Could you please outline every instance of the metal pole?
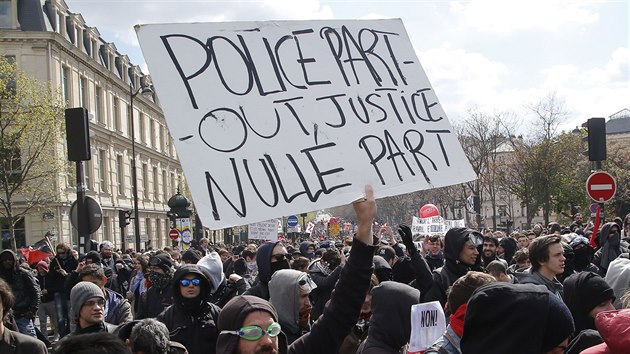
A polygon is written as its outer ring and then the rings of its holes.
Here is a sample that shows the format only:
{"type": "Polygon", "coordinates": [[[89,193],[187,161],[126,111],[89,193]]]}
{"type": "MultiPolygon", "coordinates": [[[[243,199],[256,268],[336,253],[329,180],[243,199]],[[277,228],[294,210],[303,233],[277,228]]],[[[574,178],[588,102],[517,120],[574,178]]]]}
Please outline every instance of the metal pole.
{"type": "Polygon", "coordinates": [[[88,221],[85,200],[85,192],[84,173],[82,161],[76,161],[76,180],[77,202],[77,219],[78,245],[80,254],[85,254],[89,237],[88,230],[88,221]]]}
{"type": "Polygon", "coordinates": [[[130,97],[129,112],[131,124],[132,157],[131,160],[131,174],[132,186],[133,200],[134,222],[135,244],[136,253],[140,251],[140,230],[139,217],[138,204],[137,181],[136,163],[135,140],[135,122],[133,114],[133,98],[137,95],[139,91],[134,94],[132,85],[130,83],[129,89],[130,97]]]}
{"type": "MultiPolygon", "coordinates": [[[[600,208],[600,216],[601,218],[600,225],[602,225],[604,224],[606,219],[605,220],[604,205],[606,203],[598,202],[598,204],[600,208]]],[[[602,161],[595,161],[596,167],[596,171],[602,171],[602,161]]],[[[595,232],[597,231],[596,229],[595,232]]]]}

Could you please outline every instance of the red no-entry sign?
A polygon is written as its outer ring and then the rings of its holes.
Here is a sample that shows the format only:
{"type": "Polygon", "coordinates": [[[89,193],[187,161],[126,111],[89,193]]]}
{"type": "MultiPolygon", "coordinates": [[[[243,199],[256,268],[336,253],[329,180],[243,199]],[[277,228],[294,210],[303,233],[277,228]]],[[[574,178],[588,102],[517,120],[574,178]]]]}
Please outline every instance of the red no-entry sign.
{"type": "Polygon", "coordinates": [[[608,201],[614,197],[616,190],[616,183],[613,177],[609,174],[601,171],[591,174],[587,180],[586,187],[588,195],[596,202],[603,203],[608,201]]]}
{"type": "Polygon", "coordinates": [[[173,240],[177,240],[179,237],[180,236],[178,230],[174,229],[171,229],[169,232],[169,237],[173,240]]]}

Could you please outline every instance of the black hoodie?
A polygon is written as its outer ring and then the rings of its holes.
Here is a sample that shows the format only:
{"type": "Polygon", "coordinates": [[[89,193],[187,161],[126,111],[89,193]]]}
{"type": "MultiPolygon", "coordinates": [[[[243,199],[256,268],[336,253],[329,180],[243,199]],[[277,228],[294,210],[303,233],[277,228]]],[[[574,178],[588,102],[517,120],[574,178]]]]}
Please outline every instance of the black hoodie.
{"type": "Polygon", "coordinates": [[[463,354],[483,353],[488,354],[543,354],[557,346],[570,336],[574,329],[572,317],[568,309],[559,298],[550,293],[544,286],[529,284],[494,283],[477,288],[469,300],[466,312],[461,348],[463,354]]]}
{"type": "Polygon", "coordinates": [[[370,325],[367,338],[360,348],[358,352],[362,354],[401,353],[404,346],[408,343],[411,333],[411,306],[419,303],[420,297],[420,292],[416,289],[408,285],[391,281],[387,281],[373,288],[372,293],[372,301],[371,305],[372,315],[370,319],[370,325]]]}
{"type": "Polygon", "coordinates": [[[429,266],[424,262],[427,269],[423,269],[418,274],[417,262],[415,266],[417,275],[416,280],[416,287],[421,291],[422,297],[422,302],[439,301],[444,306],[446,302],[446,290],[459,278],[471,270],[478,271],[483,271],[480,264],[481,257],[478,256],[475,264],[471,266],[463,263],[459,260],[459,255],[466,242],[469,240],[469,234],[474,233],[483,240],[483,236],[475,230],[464,228],[452,228],[445,234],[445,245],[444,249],[445,265],[441,268],[437,269],[433,272],[429,281],[427,281],[426,272],[429,266]]]}
{"type": "Polygon", "coordinates": [[[266,300],[269,300],[268,282],[270,281],[271,277],[276,270],[283,269],[289,269],[290,267],[288,260],[286,258],[282,261],[276,262],[272,265],[271,260],[274,247],[280,242],[268,242],[259,246],[256,253],[256,261],[258,269],[258,276],[253,286],[244,293],[246,295],[250,295],[257,296],[266,300]]]}
{"type": "Polygon", "coordinates": [[[217,306],[207,301],[207,297],[210,287],[210,282],[203,272],[202,273],[196,265],[181,265],[174,274],[172,287],[174,304],[170,306],[156,318],[165,324],[169,330],[170,339],[183,344],[187,349],[190,354],[215,353],[216,342],[219,334],[216,323],[218,319],[221,309],[217,306]],[[195,299],[186,299],[182,297],[180,289],[180,280],[189,274],[196,274],[201,281],[200,288],[200,293],[195,299]]]}
{"type": "Polygon", "coordinates": [[[22,317],[25,313],[30,311],[32,315],[36,314],[40,303],[41,293],[40,288],[33,274],[27,270],[19,266],[19,262],[15,254],[12,250],[5,250],[0,253],[0,259],[7,257],[11,258],[13,262],[11,269],[5,269],[0,263],[0,276],[8,283],[11,288],[15,298],[15,302],[13,306],[13,312],[16,318],[22,317]]]}

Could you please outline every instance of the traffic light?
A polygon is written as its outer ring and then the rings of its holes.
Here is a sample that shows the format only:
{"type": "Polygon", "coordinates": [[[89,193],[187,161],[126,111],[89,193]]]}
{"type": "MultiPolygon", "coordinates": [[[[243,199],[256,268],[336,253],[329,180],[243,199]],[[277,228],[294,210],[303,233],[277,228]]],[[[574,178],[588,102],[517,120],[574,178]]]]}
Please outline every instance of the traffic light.
{"type": "Polygon", "coordinates": [[[124,228],[128,225],[130,224],[131,214],[131,210],[119,210],[119,226],[120,228],[124,228]]]}
{"type": "Polygon", "coordinates": [[[588,140],[588,151],[589,161],[602,161],[606,160],[607,156],[606,145],[606,127],[605,118],[589,118],[586,124],[586,127],[588,131],[587,142],[588,140]]]}

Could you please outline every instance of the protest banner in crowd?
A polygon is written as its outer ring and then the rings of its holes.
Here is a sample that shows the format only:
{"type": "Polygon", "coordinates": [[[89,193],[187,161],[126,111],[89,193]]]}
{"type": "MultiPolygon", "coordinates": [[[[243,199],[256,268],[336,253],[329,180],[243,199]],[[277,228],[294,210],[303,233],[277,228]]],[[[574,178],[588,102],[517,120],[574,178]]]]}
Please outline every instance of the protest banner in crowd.
{"type": "Polygon", "coordinates": [[[372,184],[377,198],[461,183],[474,179],[475,175],[416,55],[401,20],[374,20],[284,21],[137,25],[136,31],[195,204],[204,225],[212,229],[246,224],[350,203],[363,195],[365,184],[372,184]]]}

